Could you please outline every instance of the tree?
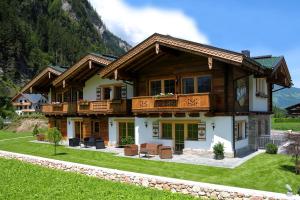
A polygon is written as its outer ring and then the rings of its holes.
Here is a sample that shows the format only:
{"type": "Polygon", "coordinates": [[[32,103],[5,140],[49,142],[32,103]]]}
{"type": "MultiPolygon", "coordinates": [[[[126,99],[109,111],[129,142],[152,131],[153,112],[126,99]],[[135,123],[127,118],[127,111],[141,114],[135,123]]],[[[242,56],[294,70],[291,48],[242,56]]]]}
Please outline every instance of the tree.
{"type": "Polygon", "coordinates": [[[48,138],[49,141],[53,143],[54,147],[54,155],[56,155],[56,149],[58,145],[62,138],[61,132],[55,127],[49,129],[47,134],[48,138]]]}
{"type": "Polygon", "coordinates": [[[289,155],[293,155],[292,156],[295,161],[295,165],[296,167],[299,163],[300,153],[300,134],[298,133],[288,133],[287,136],[288,141],[288,145],[286,146],[286,150],[289,155]]]}
{"type": "Polygon", "coordinates": [[[39,133],[38,126],[39,125],[35,124],[32,134],[34,135],[32,136],[37,136],[39,133]]]}

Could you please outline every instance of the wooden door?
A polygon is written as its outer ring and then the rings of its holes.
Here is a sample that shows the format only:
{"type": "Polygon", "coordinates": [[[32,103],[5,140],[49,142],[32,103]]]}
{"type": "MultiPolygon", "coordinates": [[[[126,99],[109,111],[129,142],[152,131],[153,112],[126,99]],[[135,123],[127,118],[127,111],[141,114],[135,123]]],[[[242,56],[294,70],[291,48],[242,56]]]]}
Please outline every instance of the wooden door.
{"type": "Polygon", "coordinates": [[[184,148],[184,124],[178,123],[176,123],[175,126],[175,152],[178,153],[182,153],[182,151],[184,148]]]}
{"type": "Polygon", "coordinates": [[[80,121],[75,121],[75,137],[77,138],[81,138],[82,136],[82,122],[80,121]]]}
{"type": "Polygon", "coordinates": [[[101,120],[99,124],[100,126],[100,136],[104,141],[105,145],[109,144],[108,143],[109,138],[108,133],[108,121],[107,119],[105,120],[101,120]]]}

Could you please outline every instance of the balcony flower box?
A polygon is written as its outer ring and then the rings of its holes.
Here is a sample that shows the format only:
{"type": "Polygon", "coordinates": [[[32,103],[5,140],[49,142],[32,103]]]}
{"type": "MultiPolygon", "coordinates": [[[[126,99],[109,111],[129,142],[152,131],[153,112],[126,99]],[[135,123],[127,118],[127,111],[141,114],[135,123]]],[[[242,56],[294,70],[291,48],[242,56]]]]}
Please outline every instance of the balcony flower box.
{"type": "Polygon", "coordinates": [[[81,100],[80,102],[79,100],[79,105],[82,106],[88,106],[90,102],[87,100],[81,100]]]}
{"type": "Polygon", "coordinates": [[[177,99],[177,95],[175,95],[172,93],[161,93],[158,95],[154,96],[155,100],[176,100],[177,99]]]}

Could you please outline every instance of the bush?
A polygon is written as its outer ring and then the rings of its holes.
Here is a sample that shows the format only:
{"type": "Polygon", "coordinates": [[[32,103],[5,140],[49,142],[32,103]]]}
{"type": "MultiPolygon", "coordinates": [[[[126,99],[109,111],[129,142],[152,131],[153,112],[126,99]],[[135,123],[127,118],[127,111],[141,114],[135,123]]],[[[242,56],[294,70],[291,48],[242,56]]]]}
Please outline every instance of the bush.
{"type": "Polygon", "coordinates": [[[223,143],[219,142],[213,146],[213,150],[215,159],[223,159],[224,157],[224,147],[223,143]]]}
{"type": "Polygon", "coordinates": [[[4,121],[0,116],[0,129],[3,129],[4,127],[4,121]]]}
{"type": "Polygon", "coordinates": [[[266,145],[266,153],[271,154],[277,154],[278,148],[275,144],[269,143],[266,145]]]}
{"type": "Polygon", "coordinates": [[[126,137],[128,138],[125,137],[121,139],[121,145],[124,146],[130,144],[134,144],[134,138],[130,136],[126,137]]]}
{"type": "Polygon", "coordinates": [[[39,134],[38,126],[37,123],[34,127],[33,132],[32,131],[33,136],[37,136],[35,135],[39,134]]]}

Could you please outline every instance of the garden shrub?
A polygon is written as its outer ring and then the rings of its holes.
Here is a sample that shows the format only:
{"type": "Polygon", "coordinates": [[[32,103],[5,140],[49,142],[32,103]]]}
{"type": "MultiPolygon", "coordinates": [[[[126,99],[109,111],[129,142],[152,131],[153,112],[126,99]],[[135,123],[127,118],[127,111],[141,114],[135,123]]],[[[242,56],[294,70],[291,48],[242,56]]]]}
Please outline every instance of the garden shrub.
{"type": "Polygon", "coordinates": [[[32,134],[34,135],[32,136],[37,136],[35,135],[39,134],[38,126],[39,125],[35,124],[32,134]]]}
{"type": "Polygon", "coordinates": [[[266,145],[266,153],[271,154],[277,154],[278,148],[275,144],[269,143],[266,145]]]}
{"type": "Polygon", "coordinates": [[[216,159],[223,159],[224,157],[224,147],[223,143],[219,142],[213,146],[213,150],[215,158],[216,159]]]}

